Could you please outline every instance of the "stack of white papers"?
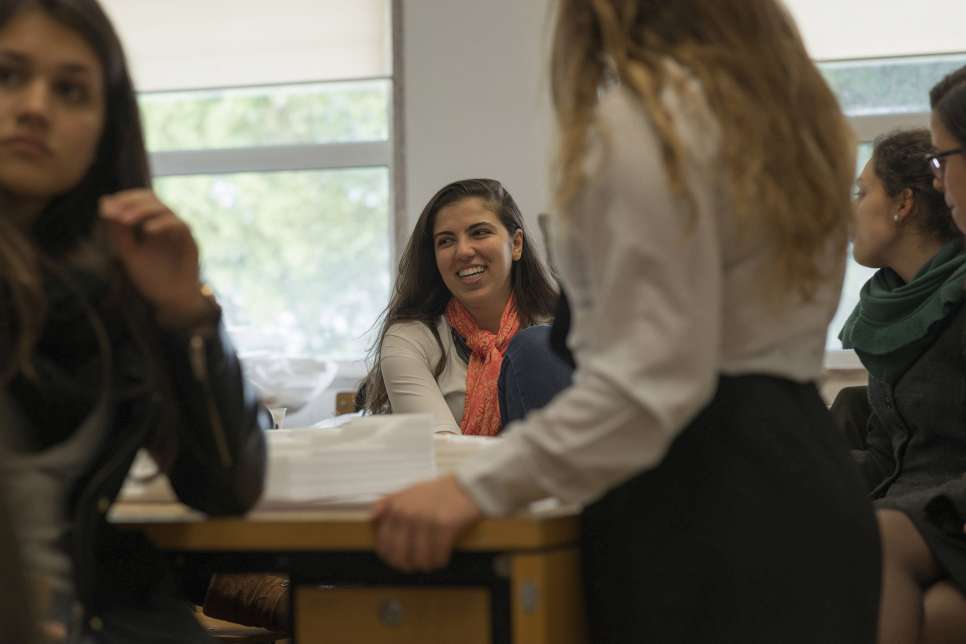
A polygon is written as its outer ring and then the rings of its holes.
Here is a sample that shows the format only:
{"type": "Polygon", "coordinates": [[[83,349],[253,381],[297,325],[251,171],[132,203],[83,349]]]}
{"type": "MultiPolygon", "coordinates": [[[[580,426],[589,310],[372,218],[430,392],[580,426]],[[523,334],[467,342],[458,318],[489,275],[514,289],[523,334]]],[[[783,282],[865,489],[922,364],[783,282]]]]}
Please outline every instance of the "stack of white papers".
{"type": "Polygon", "coordinates": [[[344,504],[367,503],[389,493],[436,475],[432,416],[424,413],[359,417],[337,427],[278,430],[267,432],[269,461],[266,487],[261,506],[344,504]]]}
{"type": "Polygon", "coordinates": [[[458,469],[462,463],[479,455],[494,446],[498,445],[502,439],[498,437],[472,436],[440,433],[435,435],[435,454],[437,471],[441,475],[450,473],[458,469]]]}
{"type": "MultiPolygon", "coordinates": [[[[365,504],[414,483],[452,472],[464,462],[480,455],[501,442],[500,438],[433,433],[434,422],[431,415],[342,416],[322,427],[265,431],[268,447],[268,471],[261,509],[304,506],[349,505],[365,504]]],[[[133,467],[121,495],[124,500],[135,502],[169,502],[177,500],[165,476],[157,474],[157,468],[146,452],[142,452],[133,467]]]]}

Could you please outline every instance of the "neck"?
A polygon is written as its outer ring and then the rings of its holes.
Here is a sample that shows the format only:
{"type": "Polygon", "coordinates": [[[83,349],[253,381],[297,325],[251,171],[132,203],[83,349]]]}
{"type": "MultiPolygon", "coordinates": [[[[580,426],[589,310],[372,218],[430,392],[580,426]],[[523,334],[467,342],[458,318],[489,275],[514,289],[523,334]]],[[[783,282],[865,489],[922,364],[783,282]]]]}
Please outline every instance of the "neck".
{"type": "Polygon", "coordinates": [[[467,304],[464,304],[480,328],[493,333],[498,333],[503,312],[510,295],[508,294],[494,302],[475,306],[467,304]]]}
{"type": "Polygon", "coordinates": [[[28,230],[31,225],[40,215],[47,204],[47,200],[39,198],[17,196],[6,192],[0,192],[0,206],[5,216],[18,228],[24,231],[28,230]]]}
{"type": "Polygon", "coordinates": [[[931,238],[924,238],[916,236],[907,238],[908,242],[900,250],[894,260],[889,262],[889,267],[893,270],[902,278],[904,282],[909,283],[928,261],[933,258],[943,245],[941,241],[931,238]]]}

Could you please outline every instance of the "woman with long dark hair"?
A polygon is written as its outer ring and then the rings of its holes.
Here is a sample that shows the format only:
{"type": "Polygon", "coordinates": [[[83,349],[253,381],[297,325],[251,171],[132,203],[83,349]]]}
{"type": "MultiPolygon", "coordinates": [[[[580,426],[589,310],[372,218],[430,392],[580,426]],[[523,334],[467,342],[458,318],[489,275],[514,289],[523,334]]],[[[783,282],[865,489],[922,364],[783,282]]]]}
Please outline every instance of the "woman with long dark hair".
{"type": "Polygon", "coordinates": [[[467,179],[451,183],[438,191],[423,209],[400,261],[394,292],[382,318],[379,336],[374,346],[371,370],[364,384],[365,407],[372,413],[432,413],[435,431],[491,436],[500,433],[505,425],[544,405],[570,383],[571,369],[550,351],[548,323],[554,310],[556,294],[524,228],[523,216],[509,192],[493,179],[467,179]]]}
{"type": "Polygon", "coordinates": [[[106,519],[138,449],[147,447],[183,502],[209,514],[235,514],[249,510],[262,492],[265,420],[243,383],[240,368],[220,322],[220,309],[199,280],[198,249],[187,226],[153,194],[135,95],[119,40],[97,0],[3,0],[0,4],[0,305],[1,425],[11,446],[1,461],[29,578],[45,594],[47,631],[61,629],[72,642],[208,641],[187,604],[174,599],[174,585],[159,554],[141,536],[116,531],[106,519]]]}

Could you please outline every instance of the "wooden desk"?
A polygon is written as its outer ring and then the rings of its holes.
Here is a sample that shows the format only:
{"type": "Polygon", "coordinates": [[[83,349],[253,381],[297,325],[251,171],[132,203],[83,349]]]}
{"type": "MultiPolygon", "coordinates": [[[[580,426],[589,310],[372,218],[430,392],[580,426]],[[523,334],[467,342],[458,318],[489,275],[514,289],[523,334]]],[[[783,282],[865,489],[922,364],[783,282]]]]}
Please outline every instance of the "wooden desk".
{"type": "Polygon", "coordinates": [[[406,642],[431,644],[587,644],[577,547],[579,522],[573,513],[561,512],[482,521],[460,541],[450,566],[436,573],[411,575],[393,571],[381,563],[373,552],[374,530],[365,511],[262,511],[243,518],[207,519],[176,504],[144,504],[119,503],[112,512],[112,521],[123,528],[140,530],[174,557],[176,566],[200,567],[216,572],[280,572],[291,577],[293,630],[297,644],[400,644],[406,642]]]}

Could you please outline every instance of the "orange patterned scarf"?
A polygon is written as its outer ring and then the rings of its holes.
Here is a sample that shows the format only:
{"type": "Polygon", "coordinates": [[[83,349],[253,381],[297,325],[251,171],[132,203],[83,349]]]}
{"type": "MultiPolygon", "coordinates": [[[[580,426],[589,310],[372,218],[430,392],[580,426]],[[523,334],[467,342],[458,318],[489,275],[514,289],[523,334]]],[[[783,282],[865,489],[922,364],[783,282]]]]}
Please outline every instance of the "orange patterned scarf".
{"type": "Polygon", "coordinates": [[[511,340],[519,330],[520,324],[515,298],[511,294],[501,317],[499,329],[496,334],[480,328],[468,310],[455,297],[450,299],[445,312],[446,320],[464,339],[471,352],[467,373],[466,394],[463,417],[460,424],[463,435],[474,435],[495,436],[502,430],[498,396],[498,381],[504,354],[511,340]]]}

